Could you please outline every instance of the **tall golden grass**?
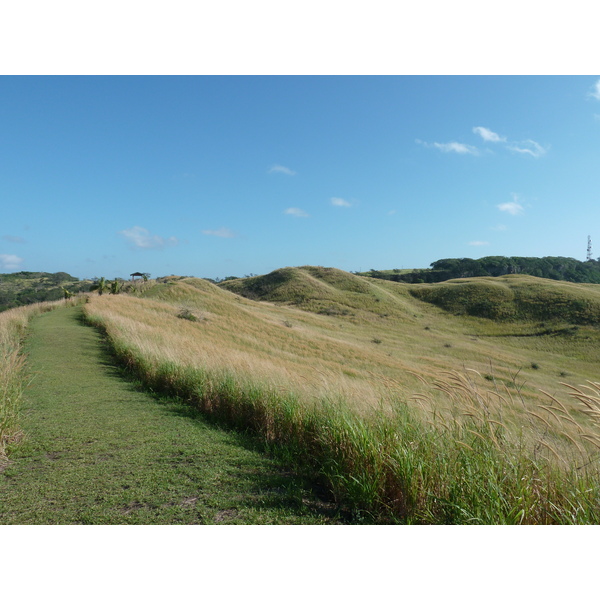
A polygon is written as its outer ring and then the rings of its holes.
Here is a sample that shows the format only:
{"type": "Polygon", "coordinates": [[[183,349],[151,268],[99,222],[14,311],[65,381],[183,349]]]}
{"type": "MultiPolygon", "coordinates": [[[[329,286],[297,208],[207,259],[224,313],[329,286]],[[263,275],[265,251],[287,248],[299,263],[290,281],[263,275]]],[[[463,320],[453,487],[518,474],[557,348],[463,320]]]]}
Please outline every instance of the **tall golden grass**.
{"type": "Polygon", "coordinates": [[[483,377],[475,370],[452,369],[442,374],[438,361],[413,352],[402,361],[390,356],[364,335],[365,328],[290,309],[243,300],[198,280],[151,288],[154,299],[121,296],[93,298],[84,308],[89,321],[105,330],[119,358],[152,389],[183,397],[211,416],[256,433],[266,444],[287,456],[295,465],[321,477],[337,500],[372,518],[408,523],[587,523],[600,521],[597,416],[600,412],[597,383],[581,389],[572,385],[564,399],[554,393],[523,391],[515,376],[483,377]],[[178,317],[183,304],[200,318],[194,322],[178,317]]]}

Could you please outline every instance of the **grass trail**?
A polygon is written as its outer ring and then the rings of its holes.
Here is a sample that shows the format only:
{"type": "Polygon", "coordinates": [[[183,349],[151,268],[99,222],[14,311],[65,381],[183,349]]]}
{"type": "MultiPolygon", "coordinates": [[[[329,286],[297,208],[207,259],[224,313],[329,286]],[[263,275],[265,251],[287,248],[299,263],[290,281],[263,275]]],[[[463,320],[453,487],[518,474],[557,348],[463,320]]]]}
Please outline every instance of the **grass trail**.
{"type": "Polygon", "coordinates": [[[32,322],[26,348],[32,382],[26,393],[22,423],[27,439],[14,453],[11,462],[0,475],[0,524],[314,524],[340,522],[331,507],[315,498],[295,476],[257,450],[248,438],[238,433],[222,430],[206,422],[195,410],[173,400],[152,397],[122,377],[112,362],[99,332],[80,323],[81,307],[59,309],[41,316],[32,322]]]}

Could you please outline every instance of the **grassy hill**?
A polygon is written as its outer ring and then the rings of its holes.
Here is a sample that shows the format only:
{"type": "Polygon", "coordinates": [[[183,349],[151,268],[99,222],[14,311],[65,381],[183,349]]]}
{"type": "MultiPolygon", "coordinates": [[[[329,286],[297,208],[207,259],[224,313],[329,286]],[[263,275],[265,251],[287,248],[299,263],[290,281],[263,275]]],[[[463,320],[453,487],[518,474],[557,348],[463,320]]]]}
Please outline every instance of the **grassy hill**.
{"type": "Polygon", "coordinates": [[[220,287],[250,299],[277,303],[324,315],[335,316],[347,316],[370,315],[402,317],[405,310],[400,297],[386,291],[385,285],[333,268],[304,266],[279,269],[266,275],[228,281],[220,283],[220,287]]]}
{"type": "Polygon", "coordinates": [[[35,303],[59,300],[64,297],[63,287],[74,294],[83,291],[88,291],[92,285],[92,281],[82,281],[64,272],[51,273],[43,272],[28,272],[24,271],[10,274],[0,274],[0,311],[16,307],[35,303]]]}
{"type": "Polygon", "coordinates": [[[84,308],[88,321],[105,330],[119,359],[152,389],[183,397],[217,420],[254,433],[269,447],[309,473],[317,474],[336,499],[379,519],[383,515],[401,522],[465,522],[510,523],[593,522],[600,502],[600,472],[595,471],[600,447],[600,396],[592,385],[582,391],[581,385],[598,379],[600,356],[600,302],[597,287],[516,275],[415,285],[358,276],[328,267],[286,267],[269,274],[219,283],[188,277],[170,277],[145,283],[132,294],[92,295],[84,308]]]}
{"type": "Polygon", "coordinates": [[[548,321],[575,324],[600,325],[600,286],[596,284],[576,284],[567,282],[547,280],[535,277],[522,275],[506,275],[498,278],[484,277],[452,280],[442,283],[430,285],[416,285],[411,288],[410,292],[414,297],[436,305],[456,315],[468,315],[504,321],[548,321]]]}
{"type": "MultiPolygon", "coordinates": [[[[89,320],[106,330],[119,357],[152,388],[187,398],[211,416],[257,434],[266,444],[321,477],[335,497],[374,514],[394,514],[404,522],[573,522],[561,512],[555,515],[557,477],[582,477],[587,464],[595,464],[600,443],[596,412],[577,395],[581,383],[597,380],[600,340],[596,287],[519,276],[422,285],[414,285],[361,277],[334,269],[310,266],[279,269],[267,275],[214,284],[202,279],[174,277],[152,282],[135,295],[93,296],[85,308],[89,320]],[[528,480],[530,469],[545,473],[543,501],[536,503],[529,490],[537,485],[528,480]],[[492,490],[495,499],[483,500],[481,490],[492,490]]],[[[577,519],[589,519],[594,501],[588,498],[577,519]]],[[[586,490],[600,489],[586,479],[586,490]]]]}
{"type": "MultiPolygon", "coordinates": [[[[600,330],[600,288],[596,285],[554,281],[528,276],[510,275],[497,278],[473,278],[434,284],[405,284],[375,279],[368,279],[338,270],[319,267],[282,268],[268,275],[225,282],[218,286],[248,298],[331,317],[327,321],[362,340],[378,340],[380,354],[379,365],[399,360],[408,368],[424,371],[431,367],[442,370],[466,365],[479,371],[489,371],[491,364],[505,373],[518,371],[542,362],[552,366],[552,373],[546,372],[535,384],[557,387],[559,377],[576,369],[582,379],[597,377],[594,361],[600,357],[596,348],[600,330]],[[508,348],[520,347],[526,352],[520,356],[505,354],[508,348]],[[571,356],[586,359],[576,365],[572,364],[571,356]]],[[[537,379],[534,372],[527,376],[537,379]]]]}

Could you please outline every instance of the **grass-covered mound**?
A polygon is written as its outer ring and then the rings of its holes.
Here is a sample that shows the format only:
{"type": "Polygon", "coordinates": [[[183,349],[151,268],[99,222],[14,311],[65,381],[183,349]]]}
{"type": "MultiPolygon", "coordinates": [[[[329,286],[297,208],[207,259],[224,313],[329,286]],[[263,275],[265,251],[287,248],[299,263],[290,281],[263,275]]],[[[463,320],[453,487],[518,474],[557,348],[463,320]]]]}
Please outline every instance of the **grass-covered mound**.
{"type": "Polygon", "coordinates": [[[380,286],[372,284],[369,280],[338,269],[314,266],[281,268],[266,275],[222,282],[218,286],[250,299],[290,305],[315,313],[333,316],[353,316],[359,313],[372,313],[379,316],[385,316],[402,312],[398,303],[393,296],[385,293],[380,286]]]}
{"type": "Polygon", "coordinates": [[[557,321],[577,325],[600,325],[600,286],[589,284],[575,284],[519,275],[508,275],[496,278],[483,277],[479,278],[452,280],[445,283],[417,285],[411,287],[410,292],[414,297],[440,307],[456,315],[466,315],[504,321],[526,320],[531,321],[557,321]]]}

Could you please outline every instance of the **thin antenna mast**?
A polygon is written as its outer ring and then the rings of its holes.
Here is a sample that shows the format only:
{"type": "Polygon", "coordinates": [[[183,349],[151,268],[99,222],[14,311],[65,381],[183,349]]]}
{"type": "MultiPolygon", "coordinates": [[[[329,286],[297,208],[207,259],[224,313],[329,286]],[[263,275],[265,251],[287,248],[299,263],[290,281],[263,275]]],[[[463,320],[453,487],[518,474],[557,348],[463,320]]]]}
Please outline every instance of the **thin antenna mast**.
{"type": "Polygon", "coordinates": [[[587,254],[587,259],[588,261],[592,260],[592,243],[591,236],[588,235],[587,254]]]}

